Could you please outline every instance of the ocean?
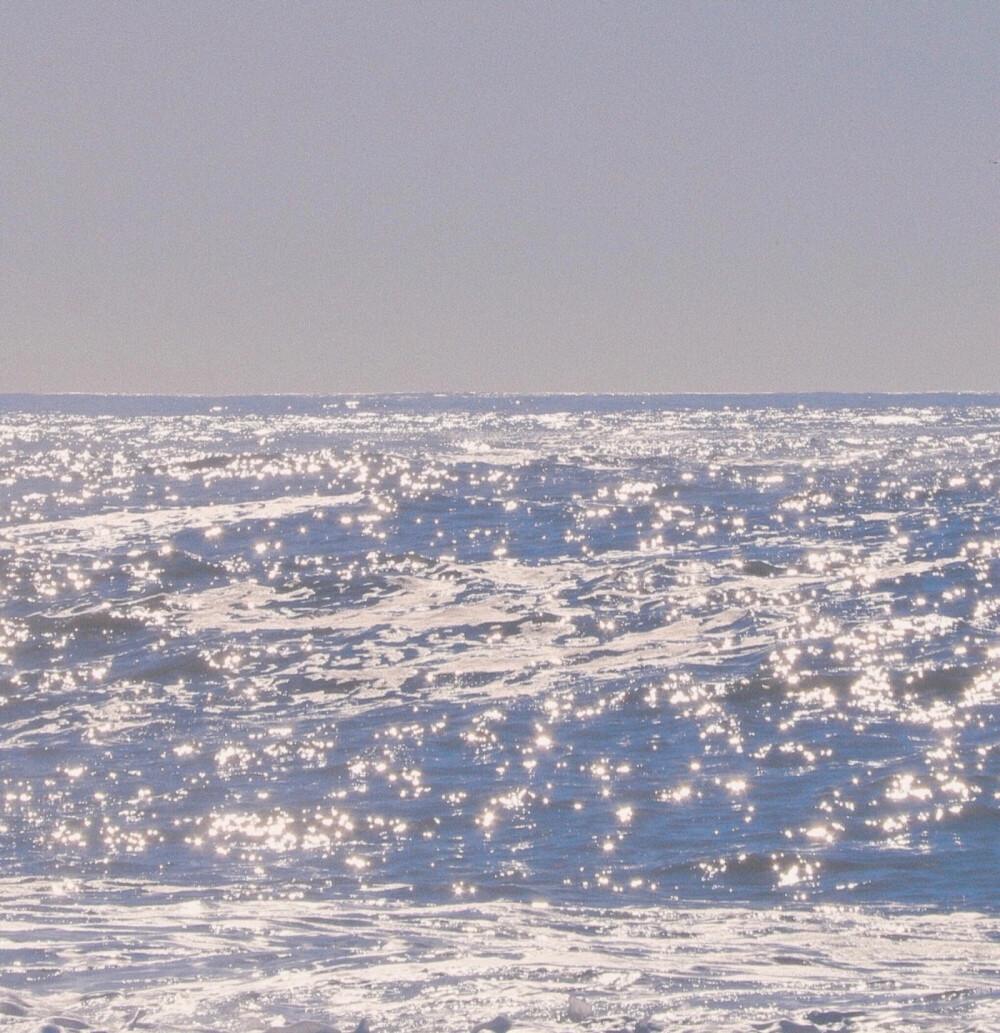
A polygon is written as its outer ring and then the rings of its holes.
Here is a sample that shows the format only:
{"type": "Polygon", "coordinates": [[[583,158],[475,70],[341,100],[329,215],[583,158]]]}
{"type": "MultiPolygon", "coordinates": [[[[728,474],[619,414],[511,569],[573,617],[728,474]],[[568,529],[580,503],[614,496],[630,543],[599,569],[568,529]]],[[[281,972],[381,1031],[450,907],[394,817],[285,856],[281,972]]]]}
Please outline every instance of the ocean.
{"type": "Polygon", "coordinates": [[[624,1031],[997,1030],[1000,1018],[1000,397],[979,395],[122,397],[2,395],[0,408],[0,1031],[43,1033],[132,1030],[416,1033],[420,1031],[624,1031]]]}

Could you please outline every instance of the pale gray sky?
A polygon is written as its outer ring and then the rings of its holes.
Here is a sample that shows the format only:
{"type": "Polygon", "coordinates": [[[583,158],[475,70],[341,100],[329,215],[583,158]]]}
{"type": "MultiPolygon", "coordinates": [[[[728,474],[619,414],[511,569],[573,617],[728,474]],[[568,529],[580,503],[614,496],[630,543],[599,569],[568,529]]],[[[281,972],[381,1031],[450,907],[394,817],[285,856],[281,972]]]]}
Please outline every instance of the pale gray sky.
{"type": "Polygon", "coordinates": [[[1000,49],[1000,3],[994,2],[379,2],[0,2],[0,390],[222,393],[436,390],[541,391],[1000,390],[1000,49]]]}

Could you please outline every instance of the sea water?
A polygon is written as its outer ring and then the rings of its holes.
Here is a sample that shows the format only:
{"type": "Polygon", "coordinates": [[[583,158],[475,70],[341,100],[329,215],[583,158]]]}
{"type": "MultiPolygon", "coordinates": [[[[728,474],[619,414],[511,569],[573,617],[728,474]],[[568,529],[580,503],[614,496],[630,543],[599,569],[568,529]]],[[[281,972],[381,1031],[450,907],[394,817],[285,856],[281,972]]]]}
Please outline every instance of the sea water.
{"type": "Polygon", "coordinates": [[[980,396],[534,397],[449,395],[225,399],[3,396],[0,411],[0,1029],[351,1030],[364,1019],[372,1032],[463,1031],[503,1013],[517,1029],[684,1030],[997,1029],[1000,1007],[1000,398],[980,396]]]}

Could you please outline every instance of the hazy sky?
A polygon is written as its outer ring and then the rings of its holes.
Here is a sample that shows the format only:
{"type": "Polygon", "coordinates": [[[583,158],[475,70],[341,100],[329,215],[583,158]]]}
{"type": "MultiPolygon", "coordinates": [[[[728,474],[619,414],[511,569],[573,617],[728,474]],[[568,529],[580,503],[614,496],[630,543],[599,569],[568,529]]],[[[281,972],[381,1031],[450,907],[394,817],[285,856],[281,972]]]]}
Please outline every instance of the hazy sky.
{"type": "Polygon", "coordinates": [[[994,2],[452,2],[0,2],[0,391],[102,391],[211,393],[439,390],[531,391],[1000,390],[1000,3],[994,2]]]}

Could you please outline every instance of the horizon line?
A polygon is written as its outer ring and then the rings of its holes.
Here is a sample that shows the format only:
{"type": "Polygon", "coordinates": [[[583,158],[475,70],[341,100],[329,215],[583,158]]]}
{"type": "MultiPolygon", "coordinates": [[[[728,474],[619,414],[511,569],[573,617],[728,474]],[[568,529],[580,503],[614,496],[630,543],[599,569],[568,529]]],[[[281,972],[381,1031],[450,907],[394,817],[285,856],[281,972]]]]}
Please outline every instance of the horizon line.
{"type": "Polygon", "coordinates": [[[229,393],[152,391],[132,392],[82,391],[0,391],[0,398],[119,398],[123,399],[156,398],[212,399],[289,398],[414,397],[497,397],[501,398],[606,397],[631,397],[644,398],[667,397],[741,397],[826,396],[845,397],[874,395],[888,397],[927,396],[952,396],[987,397],[1000,396],[1000,389],[984,390],[947,388],[895,390],[869,389],[782,389],[754,391],[719,390],[691,391],[622,391],[610,390],[588,391],[556,390],[551,391],[469,390],[373,390],[320,392],[312,391],[264,392],[233,392],[229,393]]]}

